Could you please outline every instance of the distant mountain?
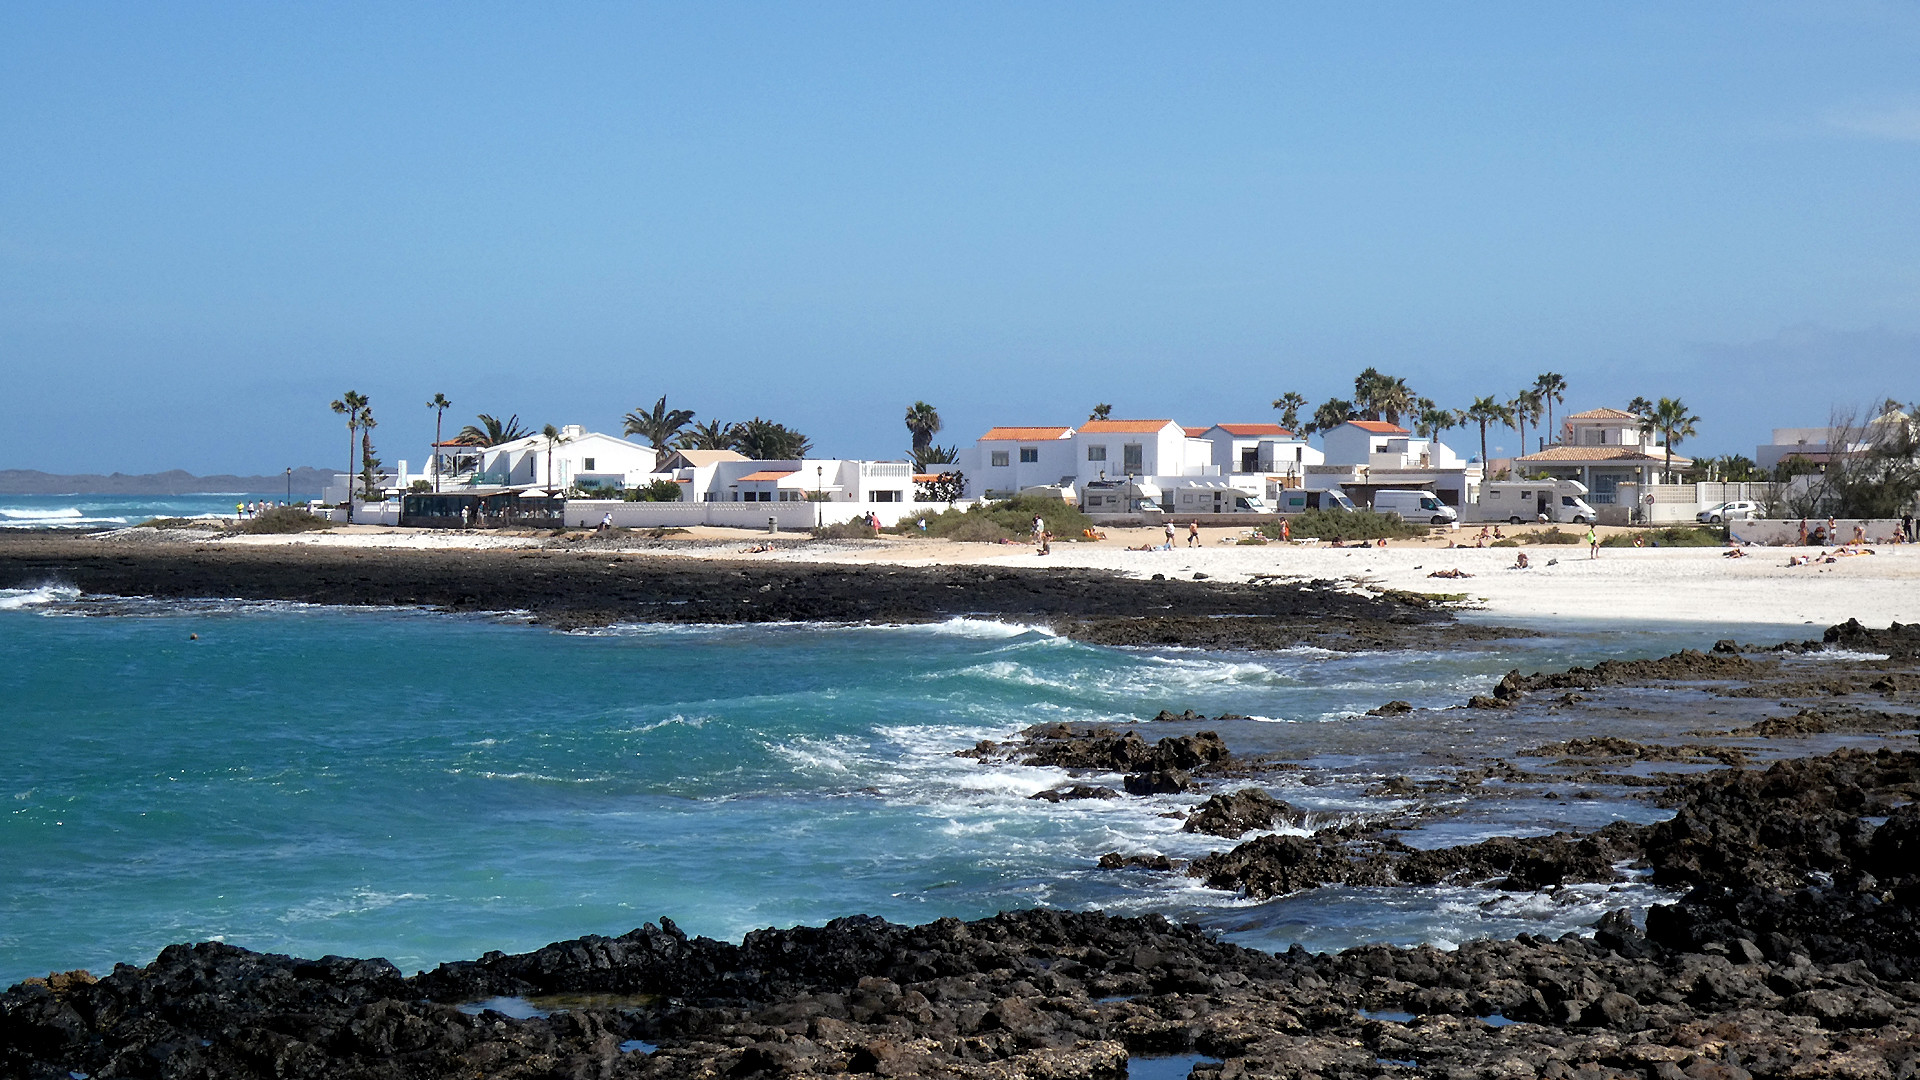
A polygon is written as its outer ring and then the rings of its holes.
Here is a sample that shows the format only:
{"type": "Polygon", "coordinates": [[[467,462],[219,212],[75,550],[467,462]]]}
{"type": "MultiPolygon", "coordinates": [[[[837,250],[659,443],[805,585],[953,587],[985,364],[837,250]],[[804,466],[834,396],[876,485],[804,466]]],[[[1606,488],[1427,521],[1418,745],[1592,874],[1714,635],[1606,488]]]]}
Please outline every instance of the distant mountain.
{"type": "MultiPolygon", "coordinates": [[[[39,495],[77,494],[92,495],[177,495],[218,492],[268,494],[287,491],[288,478],[285,473],[250,476],[227,475],[196,476],[181,470],[135,475],[116,473],[109,475],[88,474],[72,475],[51,474],[34,470],[0,470],[0,494],[39,495]]],[[[292,470],[291,486],[294,496],[317,496],[339,471],[303,467],[292,470]]]]}

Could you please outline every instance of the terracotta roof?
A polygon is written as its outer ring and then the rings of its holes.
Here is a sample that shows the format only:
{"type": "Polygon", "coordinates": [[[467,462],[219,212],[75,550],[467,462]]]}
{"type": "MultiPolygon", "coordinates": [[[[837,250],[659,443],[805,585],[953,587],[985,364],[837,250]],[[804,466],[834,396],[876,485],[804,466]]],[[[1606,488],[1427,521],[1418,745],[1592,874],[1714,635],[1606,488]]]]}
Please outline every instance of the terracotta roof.
{"type": "Polygon", "coordinates": [[[1159,420],[1090,420],[1080,426],[1079,430],[1084,433],[1157,433],[1174,422],[1168,419],[1159,420]]]}
{"type": "Polygon", "coordinates": [[[916,483],[931,483],[936,481],[946,474],[932,473],[913,474],[912,480],[916,483]]]}
{"type": "Polygon", "coordinates": [[[1567,419],[1639,420],[1638,414],[1608,407],[1603,407],[1569,415],[1567,419]]]}
{"type": "Polygon", "coordinates": [[[1290,437],[1292,432],[1276,424],[1267,423],[1229,424],[1222,423],[1214,425],[1233,436],[1248,436],[1269,435],[1290,437]]]}
{"type": "Polygon", "coordinates": [[[795,474],[798,470],[761,470],[739,477],[740,482],[753,482],[776,481],[795,474]]]}
{"type": "Polygon", "coordinates": [[[1202,427],[1183,426],[1183,430],[1187,437],[1195,438],[1203,436],[1212,428],[1202,427]]]}
{"type": "Polygon", "coordinates": [[[1386,434],[1411,434],[1408,430],[1395,424],[1379,421],[1353,420],[1348,423],[1371,433],[1386,434]]]}
{"type": "MultiPolygon", "coordinates": [[[[1665,454],[1650,454],[1633,447],[1611,446],[1559,446],[1519,457],[1515,460],[1526,462],[1570,462],[1637,461],[1665,462],[1665,454]]],[[[1676,466],[1692,465],[1692,460],[1676,453],[1672,459],[1676,466]]]]}
{"type": "Polygon", "coordinates": [[[980,441],[1036,441],[1055,440],[1063,438],[1073,431],[1072,427],[1040,426],[1002,426],[992,428],[980,437],[980,441]]]}

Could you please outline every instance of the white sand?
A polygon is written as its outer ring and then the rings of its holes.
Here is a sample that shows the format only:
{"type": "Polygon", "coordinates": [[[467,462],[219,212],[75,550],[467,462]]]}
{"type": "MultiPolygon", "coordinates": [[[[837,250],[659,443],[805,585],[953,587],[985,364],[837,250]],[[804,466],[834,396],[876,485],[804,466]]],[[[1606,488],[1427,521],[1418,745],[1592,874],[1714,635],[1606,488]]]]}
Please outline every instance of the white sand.
{"type": "MultiPolygon", "coordinates": [[[[1225,542],[1243,530],[1202,530],[1202,546],[1186,548],[1184,530],[1174,551],[1126,551],[1126,545],[1161,539],[1156,530],[1114,530],[1105,543],[1055,542],[1051,556],[1039,557],[1030,545],[964,544],[915,538],[782,544],[772,552],[750,553],[745,550],[770,538],[762,532],[702,528],[689,531],[684,543],[634,548],[640,554],[782,562],[999,565],[1038,568],[1068,566],[1107,569],[1130,574],[1190,577],[1197,572],[1220,580],[1241,581],[1263,574],[1354,580],[1355,586],[1469,595],[1490,620],[1587,619],[1608,622],[1753,623],[1829,625],[1852,617],[1873,626],[1920,621],[1920,546],[1879,546],[1874,553],[1805,567],[1786,567],[1787,556],[1820,549],[1746,548],[1747,558],[1730,559],[1718,548],[1605,548],[1591,561],[1584,546],[1531,545],[1524,548],[1446,548],[1443,540],[1362,550],[1291,545],[1237,546],[1225,542]],[[1455,580],[1430,578],[1431,571],[1457,568],[1474,576],[1455,580]],[[1510,569],[1519,550],[1527,551],[1533,568],[1510,569]]],[[[234,537],[219,543],[298,544],[428,550],[536,547],[540,538],[356,526],[312,534],[234,537]]]]}

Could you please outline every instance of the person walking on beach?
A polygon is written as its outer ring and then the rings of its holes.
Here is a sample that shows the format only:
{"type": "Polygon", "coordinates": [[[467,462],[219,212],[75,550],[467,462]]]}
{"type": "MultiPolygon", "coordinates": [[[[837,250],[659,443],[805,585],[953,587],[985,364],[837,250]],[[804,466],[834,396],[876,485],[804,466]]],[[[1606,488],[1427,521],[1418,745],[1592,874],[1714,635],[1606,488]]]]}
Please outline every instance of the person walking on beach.
{"type": "Polygon", "coordinates": [[[1291,543],[1291,537],[1290,522],[1284,518],[1281,522],[1281,538],[1284,543],[1291,543]]]}
{"type": "Polygon", "coordinates": [[[1199,527],[1196,520],[1190,521],[1187,542],[1187,546],[1191,547],[1199,545],[1199,527]]]}
{"type": "Polygon", "coordinates": [[[1825,538],[1822,546],[1833,546],[1837,532],[1837,525],[1834,517],[1830,516],[1826,521],[1825,538]]]}
{"type": "Polygon", "coordinates": [[[1172,546],[1176,535],[1175,525],[1169,520],[1163,523],[1165,542],[1164,540],[1163,550],[1172,550],[1172,546]]]}
{"type": "Polygon", "coordinates": [[[1044,529],[1044,523],[1042,517],[1036,514],[1033,519],[1031,526],[1032,537],[1037,546],[1044,529]]]}
{"type": "Polygon", "coordinates": [[[1590,551],[1590,559],[1597,559],[1597,554],[1599,543],[1599,539],[1596,527],[1590,523],[1586,538],[1590,551]]]}

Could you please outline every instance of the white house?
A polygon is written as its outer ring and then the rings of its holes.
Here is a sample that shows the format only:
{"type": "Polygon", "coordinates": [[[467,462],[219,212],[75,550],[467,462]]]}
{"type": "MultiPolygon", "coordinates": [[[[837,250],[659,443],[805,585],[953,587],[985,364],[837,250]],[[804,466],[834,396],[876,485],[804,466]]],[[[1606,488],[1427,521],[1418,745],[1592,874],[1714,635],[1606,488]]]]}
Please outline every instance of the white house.
{"type": "Polygon", "coordinates": [[[574,489],[617,489],[642,483],[656,471],[658,454],[652,447],[602,433],[588,432],[580,424],[562,427],[557,441],[538,434],[486,448],[479,470],[471,477],[472,484],[508,487],[532,486],[562,492],[574,489]]]}
{"type": "Polygon", "coordinates": [[[1250,423],[1246,424],[1218,424],[1189,433],[1212,443],[1212,463],[1220,466],[1223,475],[1235,478],[1258,476],[1279,482],[1269,487],[1299,486],[1303,483],[1306,466],[1324,463],[1324,453],[1287,429],[1272,423],[1250,423]]]}
{"type": "MultiPolygon", "coordinates": [[[[1569,415],[1563,424],[1561,443],[1514,459],[1514,470],[1525,475],[1578,480],[1589,489],[1588,502],[1597,507],[1615,505],[1617,488],[1624,483],[1645,487],[1676,482],[1666,471],[1667,453],[1656,432],[1642,431],[1640,415],[1620,409],[1600,408],[1569,415]]],[[[1691,459],[1675,454],[1671,459],[1675,474],[1692,465],[1691,459]]]]}
{"type": "Polygon", "coordinates": [[[992,428],[981,436],[970,454],[964,456],[962,471],[966,476],[967,497],[1007,498],[1026,488],[1072,482],[1078,471],[1075,460],[1074,429],[1069,426],[1003,426],[992,428]]]}
{"type": "Polygon", "coordinates": [[[1324,461],[1304,466],[1305,487],[1311,490],[1340,489],[1361,505],[1370,505],[1374,490],[1431,490],[1447,505],[1458,507],[1469,503],[1481,478],[1480,465],[1465,461],[1443,442],[1420,437],[1394,423],[1353,419],[1326,432],[1322,438],[1324,461]]]}

